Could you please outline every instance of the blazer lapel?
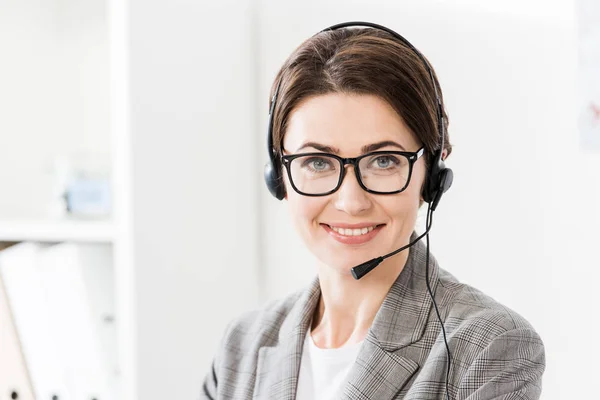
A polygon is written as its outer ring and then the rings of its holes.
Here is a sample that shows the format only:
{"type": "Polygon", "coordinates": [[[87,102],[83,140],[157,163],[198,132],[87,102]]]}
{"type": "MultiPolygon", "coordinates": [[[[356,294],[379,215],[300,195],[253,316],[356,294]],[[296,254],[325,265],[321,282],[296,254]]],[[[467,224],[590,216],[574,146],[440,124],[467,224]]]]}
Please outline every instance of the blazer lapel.
{"type": "MultiPolygon", "coordinates": [[[[428,293],[425,278],[425,262],[426,248],[419,242],[410,248],[406,265],[390,289],[375,318],[348,377],[348,381],[344,389],[343,399],[359,400],[388,400],[394,398],[420,367],[418,363],[400,355],[401,349],[418,341],[423,335],[433,303],[428,293]]],[[[437,287],[439,269],[434,258],[430,254],[429,261],[430,286],[434,294],[437,287]]],[[[412,240],[417,236],[413,234],[412,240]]]]}
{"type": "Polygon", "coordinates": [[[318,279],[315,279],[301,296],[292,309],[282,325],[279,332],[278,340],[275,346],[259,348],[257,372],[253,396],[254,400],[271,399],[291,400],[295,399],[298,377],[304,342],[311,321],[312,315],[320,297],[320,288],[318,279]]]}
{"type": "Polygon", "coordinates": [[[355,362],[348,376],[348,382],[344,388],[343,399],[362,400],[372,399],[383,400],[392,399],[402,388],[417,370],[419,366],[416,362],[388,351],[382,348],[379,343],[375,342],[371,337],[367,337],[355,362]]]}

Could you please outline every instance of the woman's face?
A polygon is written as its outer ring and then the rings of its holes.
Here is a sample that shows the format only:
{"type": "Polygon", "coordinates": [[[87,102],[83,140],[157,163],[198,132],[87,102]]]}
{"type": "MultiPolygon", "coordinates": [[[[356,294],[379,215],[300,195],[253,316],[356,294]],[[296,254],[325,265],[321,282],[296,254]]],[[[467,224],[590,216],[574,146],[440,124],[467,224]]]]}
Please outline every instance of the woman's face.
{"type": "MultiPolygon", "coordinates": [[[[344,180],[340,188],[332,194],[319,197],[303,196],[294,191],[285,173],[285,180],[289,209],[296,228],[312,253],[326,266],[341,274],[350,274],[351,268],[370,259],[381,256],[407,244],[415,225],[425,173],[424,156],[414,164],[409,186],[402,192],[389,195],[370,194],[361,188],[352,167],[348,165],[344,180]],[[372,226],[376,228],[359,237],[355,235],[360,228],[362,232],[369,231],[372,226]],[[346,235],[347,229],[352,229],[352,235],[346,235]]],[[[375,150],[409,151],[415,153],[422,145],[408,129],[402,119],[386,101],[371,95],[352,95],[335,93],[313,97],[304,101],[291,113],[284,139],[284,154],[319,152],[326,146],[332,149],[328,151],[343,157],[356,157],[364,153],[362,148],[384,142],[391,142],[375,150]],[[310,141],[313,145],[306,146],[310,141]]]]}

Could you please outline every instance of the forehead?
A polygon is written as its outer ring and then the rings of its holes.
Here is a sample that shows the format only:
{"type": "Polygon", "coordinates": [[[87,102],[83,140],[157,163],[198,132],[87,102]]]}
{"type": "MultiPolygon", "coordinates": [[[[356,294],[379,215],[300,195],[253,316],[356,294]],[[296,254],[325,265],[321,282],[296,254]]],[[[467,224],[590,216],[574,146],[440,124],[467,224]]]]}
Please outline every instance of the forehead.
{"type": "Polygon", "coordinates": [[[302,102],[294,109],[290,115],[284,139],[284,148],[289,152],[294,152],[306,142],[315,142],[339,149],[342,156],[350,156],[358,154],[363,146],[387,140],[398,142],[408,151],[414,151],[418,149],[418,142],[401,117],[391,106],[388,102],[374,95],[363,95],[334,93],[312,97],[302,102]]]}

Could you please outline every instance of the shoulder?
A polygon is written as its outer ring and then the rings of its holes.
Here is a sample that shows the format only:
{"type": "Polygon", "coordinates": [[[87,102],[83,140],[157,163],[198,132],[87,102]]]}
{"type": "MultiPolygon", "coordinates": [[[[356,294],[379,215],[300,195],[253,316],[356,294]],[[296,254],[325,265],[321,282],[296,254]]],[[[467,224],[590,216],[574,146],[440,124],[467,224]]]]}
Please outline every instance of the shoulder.
{"type": "Polygon", "coordinates": [[[534,330],[531,324],[522,316],[517,312],[506,306],[482,291],[467,284],[460,282],[450,274],[440,268],[440,284],[444,298],[443,302],[446,309],[448,318],[453,321],[453,325],[460,327],[469,326],[473,328],[480,327],[488,334],[492,335],[512,330],[534,330]]]}
{"type": "Polygon", "coordinates": [[[440,289],[441,305],[445,315],[445,324],[449,338],[457,346],[470,349],[463,354],[468,358],[475,359],[485,351],[493,347],[503,349],[507,352],[519,349],[528,349],[540,354],[543,359],[544,347],[541,337],[528,320],[514,310],[508,307],[474,287],[460,282],[445,270],[440,270],[440,289]]]}
{"type": "Polygon", "coordinates": [[[441,270],[437,296],[444,319],[444,324],[452,357],[453,372],[458,399],[465,399],[477,396],[486,397],[496,393],[510,393],[511,398],[538,399],[541,389],[541,381],[545,368],[545,349],[541,338],[532,325],[523,316],[479,290],[469,285],[461,283],[445,271],[441,270]]]}
{"type": "Polygon", "coordinates": [[[248,388],[252,386],[252,380],[257,370],[257,365],[261,348],[276,345],[279,340],[280,332],[286,320],[290,326],[290,314],[295,306],[302,298],[303,291],[301,290],[284,298],[270,302],[260,308],[245,312],[230,321],[226,328],[219,345],[213,357],[212,368],[205,379],[203,387],[205,398],[219,398],[224,397],[241,398],[246,396],[248,388]],[[225,395],[217,396],[217,385],[223,388],[225,395]]]}
{"type": "Polygon", "coordinates": [[[223,336],[222,345],[228,348],[245,349],[249,350],[253,348],[257,349],[263,346],[269,346],[275,344],[278,340],[279,331],[283,323],[289,315],[291,310],[299,300],[304,290],[299,290],[283,298],[273,300],[258,308],[243,313],[231,320],[227,327],[223,336]]]}

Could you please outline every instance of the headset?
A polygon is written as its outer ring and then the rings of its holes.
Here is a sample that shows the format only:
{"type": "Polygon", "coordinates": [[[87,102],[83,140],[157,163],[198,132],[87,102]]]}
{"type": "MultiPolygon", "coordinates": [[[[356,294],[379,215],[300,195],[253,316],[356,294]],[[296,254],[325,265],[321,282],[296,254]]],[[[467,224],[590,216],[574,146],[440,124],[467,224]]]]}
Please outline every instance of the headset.
{"type": "MultiPolygon", "coordinates": [[[[361,26],[375,28],[389,33],[413,50],[416,55],[420,58],[430,75],[434,90],[437,103],[438,130],[440,134],[440,147],[429,160],[427,179],[422,194],[424,201],[431,204],[432,212],[436,209],[442,196],[450,187],[453,181],[453,171],[446,167],[442,158],[445,136],[445,129],[442,104],[432,69],[424,57],[411,43],[398,33],[384,26],[367,22],[347,22],[334,25],[319,32],[320,33],[353,26],[361,26]]],[[[283,200],[286,194],[281,163],[273,143],[273,118],[282,78],[281,77],[270,103],[267,136],[267,148],[269,160],[265,166],[264,176],[267,187],[271,194],[279,200],[283,200]]]]}
{"type": "MultiPolygon", "coordinates": [[[[453,180],[453,171],[446,167],[442,157],[445,138],[445,129],[442,104],[436,82],[434,78],[433,71],[426,59],[408,40],[396,32],[384,26],[368,22],[343,22],[329,27],[317,33],[336,30],[341,28],[362,26],[378,29],[388,33],[410,48],[421,60],[429,73],[434,90],[437,103],[437,124],[440,135],[440,146],[428,160],[428,169],[425,183],[422,192],[423,199],[428,205],[425,232],[410,243],[388,254],[368,261],[352,268],[353,277],[358,280],[372,270],[384,260],[408,248],[417,242],[423,237],[427,236],[426,270],[425,274],[428,292],[432,300],[442,330],[448,358],[445,386],[447,399],[449,399],[448,382],[451,360],[451,355],[447,341],[445,329],[429,282],[429,232],[432,222],[432,216],[440,201],[443,194],[451,187],[453,180]]],[[[265,182],[270,193],[278,200],[283,200],[286,195],[281,161],[273,142],[273,117],[283,75],[282,73],[270,103],[267,136],[267,148],[269,159],[265,166],[264,173],[265,182]]]]}

